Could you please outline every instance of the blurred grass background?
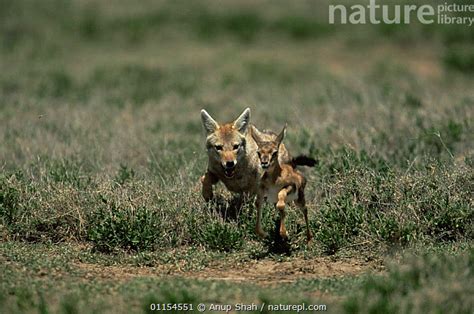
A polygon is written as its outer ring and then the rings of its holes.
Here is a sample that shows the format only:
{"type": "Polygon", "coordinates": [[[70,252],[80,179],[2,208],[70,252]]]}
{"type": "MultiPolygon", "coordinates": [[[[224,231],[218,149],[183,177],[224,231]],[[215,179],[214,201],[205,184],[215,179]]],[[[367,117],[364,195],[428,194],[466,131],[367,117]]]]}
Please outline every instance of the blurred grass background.
{"type": "MultiPolygon", "coordinates": [[[[428,245],[462,247],[456,254],[468,254],[474,232],[473,196],[474,28],[461,25],[328,25],[328,1],[140,1],[28,1],[0,0],[0,236],[6,261],[12,259],[19,241],[32,245],[86,244],[97,254],[146,254],[148,267],[167,263],[152,252],[180,247],[200,251],[185,258],[199,260],[200,254],[233,254],[250,259],[273,256],[272,248],[255,238],[253,205],[249,203],[235,219],[220,216],[201,200],[198,181],[207,164],[199,112],[204,107],[219,121],[233,120],[246,106],[252,108],[252,121],[260,128],[280,129],[286,121],[289,125],[287,144],[293,153],[308,153],[319,159],[319,167],[307,171],[310,215],[315,241],[309,247],[302,243],[303,221],[296,211],[290,211],[288,221],[293,256],[368,256],[382,258],[392,250],[428,245]]],[[[7,282],[0,295],[13,310],[22,308],[6,295],[17,295],[16,275],[7,267],[3,268],[7,282]]],[[[395,311],[390,302],[399,302],[397,279],[393,279],[394,300],[374,304],[375,309],[395,311]]],[[[268,206],[264,219],[266,229],[272,229],[274,212],[268,206]]],[[[221,188],[218,193],[225,195],[223,210],[231,210],[230,195],[221,188]]],[[[350,312],[363,311],[354,298],[345,309],[350,312]]],[[[417,1],[383,3],[425,4],[417,1]]],[[[373,296],[373,288],[364,288],[367,295],[373,296]]],[[[418,280],[414,286],[432,285],[418,280]]]]}

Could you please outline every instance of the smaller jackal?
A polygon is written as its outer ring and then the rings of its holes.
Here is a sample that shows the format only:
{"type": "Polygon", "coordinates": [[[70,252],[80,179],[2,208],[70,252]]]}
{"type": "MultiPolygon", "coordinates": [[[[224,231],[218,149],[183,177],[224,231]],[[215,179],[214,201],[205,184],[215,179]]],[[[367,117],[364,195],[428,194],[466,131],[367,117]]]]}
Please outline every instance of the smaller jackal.
{"type": "Polygon", "coordinates": [[[317,162],[312,158],[301,156],[288,160],[288,162],[281,162],[278,157],[280,148],[286,132],[286,125],[275,139],[270,141],[264,141],[260,137],[253,135],[258,147],[257,153],[264,172],[259,185],[256,202],[257,212],[256,232],[260,237],[264,238],[268,236],[263,230],[261,224],[261,212],[262,204],[265,199],[274,204],[280,213],[280,219],[279,234],[283,239],[287,239],[287,233],[284,222],[285,218],[285,206],[293,200],[303,213],[306,225],[306,232],[307,240],[310,241],[312,237],[308,222],[308,214],[306,206],[304,191],[306,183],[306,180],[302,173],[296,169],[296,165],[303,165],[313,167],[317,162]]]}

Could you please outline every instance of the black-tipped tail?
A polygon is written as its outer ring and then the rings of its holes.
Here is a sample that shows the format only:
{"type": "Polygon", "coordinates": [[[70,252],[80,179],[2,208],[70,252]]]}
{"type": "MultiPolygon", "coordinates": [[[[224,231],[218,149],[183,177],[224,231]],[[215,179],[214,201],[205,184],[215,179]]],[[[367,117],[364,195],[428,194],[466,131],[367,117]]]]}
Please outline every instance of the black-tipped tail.
{"type": "Polygon", "coordinates": [[[293,166],[293,167],[300,166],[304,166],[313,167],[317,164],[317,160],[307,156],[302,155],[292,158],[291,162],[293,166]]]}

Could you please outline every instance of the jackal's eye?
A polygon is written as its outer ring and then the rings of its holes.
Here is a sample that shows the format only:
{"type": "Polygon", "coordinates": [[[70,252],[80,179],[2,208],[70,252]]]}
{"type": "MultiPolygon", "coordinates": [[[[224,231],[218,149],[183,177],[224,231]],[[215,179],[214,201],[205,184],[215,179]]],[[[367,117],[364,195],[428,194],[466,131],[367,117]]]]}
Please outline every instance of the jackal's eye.
{"type": "Polygon", "coordinates": [[[234,144],[233,147],[234,150],[237,150],[240,146],[240,144],[234,144]]]}
{"type": "Polygon", "coordinates": [[[258,150],[257,153],[257,154],[259,158],[261,158],[261,154],[258,150]]]}
{"type": "Polygon", "coordinates": [[[221,151],[223,148],[223,146],[221,145],[215,145],[215,149],[218,151],[221,151]]]}
{"type": "Polygon", "coordinates": [[[276,158],[278,155],[278,151],[276,151],[272,153],[272,158],[276,158]]]}

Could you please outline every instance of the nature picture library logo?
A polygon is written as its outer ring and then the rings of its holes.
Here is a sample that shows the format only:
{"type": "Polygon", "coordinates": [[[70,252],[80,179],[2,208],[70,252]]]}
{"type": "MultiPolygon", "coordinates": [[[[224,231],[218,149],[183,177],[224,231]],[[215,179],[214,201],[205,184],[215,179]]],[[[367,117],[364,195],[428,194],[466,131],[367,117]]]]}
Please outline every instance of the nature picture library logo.
{"type": "Polygon", "coordinates": [[[382,23],[389,24],[409,24],[416,19],[423,24],[443,24],[464,25],[470,27],[474,24],[474,3],[470,4],[451,2],[446,2],[435,5],[425,4],[421,5],[409,4],[400,5],[392,4],[381,4],[376,0],[370,0],[360,4],[355,4],[350,6],[342,4],[333,4],[329,5],[329,23],[332,24],[338,23],[343,24],[378,24],[382,23]]]}

